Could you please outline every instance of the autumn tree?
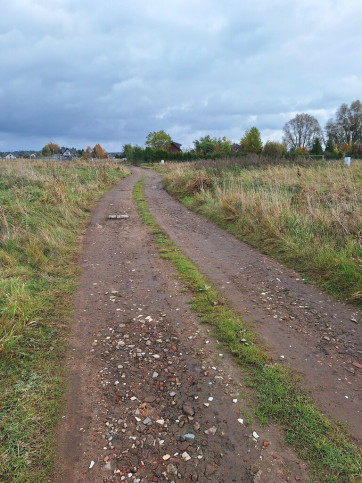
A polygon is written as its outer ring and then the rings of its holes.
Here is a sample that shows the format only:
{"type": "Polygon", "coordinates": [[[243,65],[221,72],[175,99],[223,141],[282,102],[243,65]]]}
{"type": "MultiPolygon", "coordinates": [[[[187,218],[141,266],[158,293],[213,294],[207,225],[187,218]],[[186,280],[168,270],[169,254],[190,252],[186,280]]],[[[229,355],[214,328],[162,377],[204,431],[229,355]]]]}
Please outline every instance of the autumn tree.
{"type": "Polygon", "coordinates": [[[252,129],[246,131],[244,136],[241,140],[240,142],[242,151],[248,153],[252,153],[259,154],[262,152],[262,148],[263,148],[260,134],[259,130],[255,127],[250,128],[252,129]]]}
{"type": "Polygon", "coordinates": [[[309,150],[313,145],[314,141],[318,136],[321,140],[323,137],[322,132],[318,120],[314,116],[305,113],[301,114],[298,114],[292,119],[285,124],[283,129],[284,133],[284,138],[287,145],[291,150],[309,150]]]}
{"type": "Polygon", "coordinates": [[[83,151],[82,157],[81,155],[82,159],[86,159],[87,160],[91,158],[92,156],[92,148],[89,146],[88,145],[85,151],[83,151]]]}
{"type": "Polygon", "coordinates": [[[61,149],[60,149],[59,145],[58,145],[54,143],[51,142],[48,144],[53,154],[59,154],[61,153],[61,149]]]}
{"type": "Polygon", "coordinates": [[[42,149],[41,153],[42,155],[43,156],[48,157],[52,155],[51,149],[50,149],[49,145],[45,145],[42,149]]]}
{"type": "Polygon", "coordinates": [[[107,155],[103,149],[100,144],[96,144],[93,149],[92,152],[92,157],[96,158],[97,159],[102,159],[107,158],[107,155]]]}
{"type": "Polygon", "coordinates": [[[163,150],[167,151],[167,149],[171,146],[172,140],[170,136],[162,130],[161,131],[155,132],[151,132],[147,135],[146,142],[145,144],[150,147],[156,150],[163,150]]]}
{"type": "Polygon", "coordinates": [[[51,156],[54,154],[59,154],[61,151],[60,146],[52,142],[50,142],[42,148],[42,155],[45,156],[51,156]]]}

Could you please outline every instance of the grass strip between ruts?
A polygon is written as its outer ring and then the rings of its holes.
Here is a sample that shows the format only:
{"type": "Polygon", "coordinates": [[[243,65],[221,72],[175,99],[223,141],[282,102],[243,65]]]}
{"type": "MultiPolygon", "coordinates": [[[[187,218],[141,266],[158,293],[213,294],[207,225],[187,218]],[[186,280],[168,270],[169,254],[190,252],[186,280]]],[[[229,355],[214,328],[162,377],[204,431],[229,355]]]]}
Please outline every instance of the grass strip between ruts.
{"type": "Polygon", "coordinates": [[[260,422],[265,423],[270,420],[282,427],[285,432],[286,442],[295,448],[299,456],[307,461],[317,481],[336,482],[358,482],[360,477],[362,464],[360,450],[351,443],[347,431],[321,414],[311,400],[302,390],[296,378],[290,370],[272,362],[267,354],[257,345],[255,336],[246,326],[242,319],[216,291],[211,284],[173,243],[158,226],[149,211],[144,196],[144,179],[135,184],[133,194],[140,217],[151,230],[161,257],[171,261],[185,285],[192,293],[191,306],[203,322],[213,325],[218,339],[225,344],[241,366],[247,371],[249,384],[255,390],[256,405],[255,412],[260,422]]]}

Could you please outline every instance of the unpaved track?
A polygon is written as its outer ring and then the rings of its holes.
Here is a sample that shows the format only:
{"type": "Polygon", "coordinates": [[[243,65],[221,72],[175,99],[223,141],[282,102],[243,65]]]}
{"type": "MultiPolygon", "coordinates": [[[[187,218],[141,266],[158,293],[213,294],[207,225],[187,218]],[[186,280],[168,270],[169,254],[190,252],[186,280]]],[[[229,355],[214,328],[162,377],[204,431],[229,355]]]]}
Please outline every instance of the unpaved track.
{"type": "Polygon", "coordinates": [[[52,481],[65,483],[115,481],[149,482],[153,481],[256,482],[308,481],[308,473],[305,466],[283,442],[283,438],[276,427],[261,428],[239,422],[248,397],[240,372],[226,354],[220,355],[220,351],[205,325],[201,325],[186,303],[189,295],[182,292],[172,267],[155,252],[151,236],[137,215],[131,192],[133,185],[144,173],[135,169],[132,175],[118,184],[97,204],[87,231],[81,263],[82,274],[78,293],[75,300],[75,314],[68,356],[69,380],[65,411],[58,429],[57,467],[52,481]],[[129,214],[130,219],[108,220],[108,214],[129,214]],[[253,438],[253,431],[257,431],[259,438],[253,438]]]}
{"type": "Polygon", "coordinates": [[[59,444],[54,482],[150,481],[257,482],[308,481],[309,475],[305,466],[283,442],[283,437],[275,427],[262,428],[239,423],[250,397],[239,370],[213,339],[206,325],[201,325],[186,303],[190,295],[182,292],[172,267],[155,252],[152,238],[136,213],[131,190],[137,180],[146,175],[146,195],[152,214],[167,233],[234,304],[268,343],[275,358],[294,367],[302,374],[304,382],[326,412],[350,423],[355,436],[359,432],[360,424],[357,401],[357,368],[351,364],[359,354],[356,346],[358,325],[349,320],[355,312],[295,280],[296,276],[217,228],[211,223],[185,209],[162,190],[160,176],[148,170],[133,169],[133,174],[113,188],[97,205],[88,227],[81,263],[82,274],[75,302],[75,314],[68,359],[69,380],[65,411],[59,427],[59,444]],[[130,214],[127,220],[108,220],[108,214],[130,214]],[[334,327],[343,317],[342,334],[334,327]],[[332,337],[345,338],[345,343],[333,342],[332,337]],[[344,353],[336,353],[336,344],[344,353]],[[260,435],[253,440],[253,430],[260,435]]]}
{"type": "Polygon", "coordinates": [[[267,345],[275,360],[294,368],[300,376],[304,386],[317,402],[320,409],[328,415],[347,424],[352,434],[360,443],[362,432],[361,369],[352,363],[362,363],[361,321],[359,315],[353,307],[347,306],[322,293],[315,286],[303,284],[302,277],[233,237],[202,217],[192,213],[168,195],[162,188],[161,175],[147,171],[146,198],[152,215],[170,237],[233,304],[267,345]]]}

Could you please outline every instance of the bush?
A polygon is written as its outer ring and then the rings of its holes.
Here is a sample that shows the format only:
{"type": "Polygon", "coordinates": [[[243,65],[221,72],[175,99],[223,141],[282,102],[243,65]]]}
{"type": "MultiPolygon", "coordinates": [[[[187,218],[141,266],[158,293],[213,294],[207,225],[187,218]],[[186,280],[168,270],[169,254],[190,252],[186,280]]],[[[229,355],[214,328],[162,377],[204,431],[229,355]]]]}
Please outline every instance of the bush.
{"type": "Polygon", "coordinates": [[[285,146],[282,143],[270,141],[267,141],[263,149],[263,153],[265,156],[269,156],[273,158],[279,158],[283,156],[285,150],[285,146]]]}

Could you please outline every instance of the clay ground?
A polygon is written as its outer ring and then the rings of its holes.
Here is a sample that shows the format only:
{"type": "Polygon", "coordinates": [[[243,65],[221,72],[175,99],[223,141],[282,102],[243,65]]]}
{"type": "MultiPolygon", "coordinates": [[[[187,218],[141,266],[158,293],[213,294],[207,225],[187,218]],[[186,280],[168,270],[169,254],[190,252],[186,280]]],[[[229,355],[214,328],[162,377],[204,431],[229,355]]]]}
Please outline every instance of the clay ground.
{"type": "Polygon", "coordinates": [[[66,406],[60,425],[55,482],[148,481],[253,482],[309,481],[308,469],[283,442],[283,435],[273,425],[261,428],[254,422],[247,424],[252,398],[244,384],[242,374],[212,336],[212,330],[199,322],[187,305],[188,298],[168,261],[162,260],[154,249],[151,235],[138,217],[132,197],[132,187],[141,177],[146,176],[146,199],[157,222],[200,269],[232,302],[268,346],[275,359],[294,368],[302,377],[303,384],[326,414],[345,422],[356,439],[361,433],[360,369],[354,363],[361,362],[361,334],[356,311],[322,294],[311,285],[305,285],[300,277],[219,229],[206,220],[188,211],[163,191],[160,174],[134,167],[131,176],[122,181],[98,202],[88,227],[81,263],[82,274],[75,302],[75,314],[68,356],[69,378],[66,406]],[[109,220],[111,214],[129,214],[129,219],[109,220]]]}

